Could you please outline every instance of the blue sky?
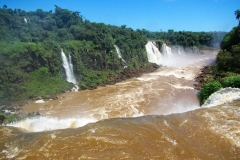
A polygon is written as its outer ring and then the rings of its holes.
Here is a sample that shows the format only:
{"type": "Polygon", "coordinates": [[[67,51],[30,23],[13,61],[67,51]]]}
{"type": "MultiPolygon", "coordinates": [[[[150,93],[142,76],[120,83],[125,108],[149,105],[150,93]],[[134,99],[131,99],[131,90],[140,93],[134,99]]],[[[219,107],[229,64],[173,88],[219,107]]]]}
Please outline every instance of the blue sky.
{"type": "Polygon", "coordinates": [[[42,9],[45,11],[54,10],[54,5],[73,11],[79,11],[84,17],[92,22],[101,22],[108,24],[119,26],[124,25],[133,29],[145,29],[151,31],[166,31],[169,29],[173,29],[176,31],[230,31],[233,27],[237,26],[238,22],[235,17],[234,12],[235,10],[240,9],[240,0],[0,0],[0,6],[7,5],[8,7],[13,9],[18,8],[28,11],[34,11],[37,9],[42,9]]]}

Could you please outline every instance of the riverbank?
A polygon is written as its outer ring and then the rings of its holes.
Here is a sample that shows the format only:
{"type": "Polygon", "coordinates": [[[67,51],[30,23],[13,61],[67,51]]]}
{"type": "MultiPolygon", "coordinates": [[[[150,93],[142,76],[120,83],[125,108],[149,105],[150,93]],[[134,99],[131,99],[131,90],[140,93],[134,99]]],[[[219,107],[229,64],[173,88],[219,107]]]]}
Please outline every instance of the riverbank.
{"type": "MultiPolygon", "coordinates": [[[[47,98],[43,96],[34,97],[34,98],[24,101],[26,102],[17,103],[10,105],[6,105],[0,106],[0,124],[3,123],[9,123],[13,121],[18,121],[24,119],[28,117],[33,117],[42,115],[37,111],[27,112],[22,112],[22,106],[26,105],[27,104],[32,103],[36,101],[42,100],[46,101],[51,100],[55,100],[59,99],[60,96],[61,98],[61,93],[57,95],[53,95],[47,98]]],[[[138,69],[130,68],[125,68],[114,77],[109,77],[107,81],[104,82],[99,84],[98,86],[114,85],[115,84],[131,78],[138,77],[144,74],[153,72],[157,70],[160,66],[159,66],[155,64],[150,64],[152,65],[144,66],[138,69]]],[[[85,88],[88,90],[92,90],[97,88],[98,87],[94,88],[88,87],[90,88],[85,88]]],[[[81,89],[81,87],[79,91],[83,91],[85,89],[81,89]]],[[[68,92],[70,91],[66,91],[65,93],[68,92]]]]}
{"type": "Polygon", "coordinates": [[[138,77],[144,74],[153,72],[159,68],[160,66],[154,63],[150,64],[152,65],[142,67],[139,69],[130,68],[126,68],[122,71],[115,77],[111,77],[108,81],[108,82],[104,84],[99,84],[102,86],[104,86],[110,84],[114,84],[124,81],[124,80],[136,77],[138,77]]]}
{"type": "MultiPolygon", "coordinates": [[[[205,66],[200,69],[200,73],[196,78],[195,76],[195,81],[194,88],[198,90],[200,90],[203,86],[205,84],[210,81],[213,81],[214,79],[214,72],[216,68],[215,66],[216,62],[216,59],[215,61],[211,61],[213,62],[209,65],[205,66]]],[[[203,50],[204,54],[212,54],[217,55],[219,51],[220,50],[203,50]]]]}

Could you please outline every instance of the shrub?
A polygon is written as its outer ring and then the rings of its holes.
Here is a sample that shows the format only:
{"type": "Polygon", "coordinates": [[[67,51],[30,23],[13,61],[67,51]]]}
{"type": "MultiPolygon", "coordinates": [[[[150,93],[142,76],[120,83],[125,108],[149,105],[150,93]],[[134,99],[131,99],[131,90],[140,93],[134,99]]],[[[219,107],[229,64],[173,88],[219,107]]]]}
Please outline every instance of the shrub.
{"type": "Polygon", "coordinates": [[[222,79],[222,83],[223,87],[227,87],[240,88],[240,76],[230,76],[232,77],[227,77],[222,79]]]}
{"type": "Polygon", "coordinates": [[[207,99],[211,94],[221,89],[222,87],[221,83],[217,81],[215,81],[207,83],[201,88],[199,96],[200,100],[200,104],[202,105],[207,99]]]}
{"type": "Polygon", "coordinates": [[[0,113],[0,124],[6,123],[10,123],[15,121],[16,119],[17,118],[13,115],[9,114],[4,114],[1,110],[0,113]]]}

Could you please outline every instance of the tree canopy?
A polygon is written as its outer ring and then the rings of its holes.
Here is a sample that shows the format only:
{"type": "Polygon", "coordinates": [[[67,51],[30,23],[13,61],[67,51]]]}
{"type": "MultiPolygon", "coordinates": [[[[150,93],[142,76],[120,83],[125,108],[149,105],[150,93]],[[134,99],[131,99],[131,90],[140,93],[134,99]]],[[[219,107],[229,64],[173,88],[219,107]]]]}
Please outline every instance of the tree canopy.
{"type": "Polygon", "coordinates": [[[65,81],[65,73],[63,67],[60,53],[62,48],[66,54],[71,54],[73,63],[74,71],[80,84],[78,85],[82,88],[95,88],[97,85],[106,83],[111,76],[114,76],[123,69],[125,64],[131,68],[140,68],[148,64],[145,48],[145,44],[147,43],[147,39],[139,32],[126,27],[119,27],[111,25],[106,25],[102,23],[95,23],[83,18],[80,12],[76,11],[72,11],[56,6],[54,11],[44,11],[40,9],[28,12],[20,9],[11,9],[4,6],[0,11],[0,49],[0,61],[2,62],[0,68],[0,104],[5,104],[39,96],[47,96],[62,92],[73,86],[65,81]],[[114,45],[117,45],[120,49],[123,57],[127,64],[123,63],[118,57],[114,45]]]}
{"type": "Polygon", "coordinates": [[[80,89],[93,89],[100,84],[105,85],[111,77],[115,77],[126,65],[129,68],[139,69],[143,67],[151,65],[148,61],[145,46],[148,39],[158,40],[160,39],[172,45],[181,45],[185,47],[205,45],[210,46],[212,42],[216,39],[216,44],[223,34],[219,32],[214,33],[198,32],[174,32],[172,29],[167,32],[152,32],[144,30],[134,30],[124,25],[120,26],[108,25],[101,23],[92,22],[84,18],[81,12],[64,9],[56,5],[54,11],[44,11],[41,9],[27,12],[20,9],[11,9],[5,5],[0,10],[0,60],[1,64],[0,69],[0,104],[8,104],[16,101],[20,101],[38,96],[43,96],[47,97],[65,91],[73,86],[65,81],[65,75],[60,54],[62,49],[67,54],[71,54],[73,63],[73,69],[79,83],[80,89]],[[122,56],[126,63],[119,58],[114,45],[116,45],[120,48],[122,56]]]}
{"type": "Polygon", "coordinates": [[[235,11],[236,18],[239,22],[239,26],[240,24],[240,10],[239,9],[235,11]]]}
{"type": "MultiPolygon", "coordinates": [[[[202,80],[206,79],[206,83],[201,90],[199,95],[201,104],[203,104],[206,99],[214,92],[218,90],[223,87],[229,87],[240,88],[240,25],[238,25],[225,35],[221,43],[221,50],[218,52],[217,57],[217,61],[216,65],[210,66],[209,69],[208,73],[212,73],[212,75],[208,75],[202,80]]],[[[239,10],[238,10],[236,11],[235,12],[236,18],[239,19],[239,10]]]]}
{"type": "Polygon", "coordinates": [[[184,47],[198,46],[203,46],[214,47],[219,46],[220,43],[226,33],[227,32],[219,32],[221,31],[215,32],[197,32],[185,31],[181,31],[175,32],[174,30],[170,29],[169,28],[168,32],[161,32],[163,31],[157,32],[151,32],[144,29],[143,28],[142,32],[145,37],[152,40],[162,40],[171,45],[180,45],[184,47]]]}

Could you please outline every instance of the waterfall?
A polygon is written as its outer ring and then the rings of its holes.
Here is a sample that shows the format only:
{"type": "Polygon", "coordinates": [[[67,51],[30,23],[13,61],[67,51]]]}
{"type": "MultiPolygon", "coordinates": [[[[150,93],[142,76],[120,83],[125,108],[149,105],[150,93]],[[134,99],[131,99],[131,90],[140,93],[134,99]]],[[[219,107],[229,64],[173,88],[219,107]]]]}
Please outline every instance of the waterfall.
{"type": "Polygon", "coordinates": [[[73,71],[73,66],[71,58],[71,55],[69,54],[68,60],[64,52],[63,53],[63,49],[61,49],[61,55],[63,63],[62,64],[65,70],[66,76],[66,81],[67,81],[74,84],[76,86],[71,90],[76,91],[79,89],[77,85],[77,81],[73,71]]]}
{"type": "Polygon", "coordinates": [[[171,58],[172,56],[172,52],[170,47],[168,47],[164,42],[162,45],[162,51],[164,56],[168,58],[171,58]]]}
{"type": "Polygon", "coordinates": [[[24,20],[26,24],[28,22],[26,18],[24,16],[24,20]]]}
{"type": "Polygon", "coordinates": [[[240,99],[240,90],[239,88],[235,88],[227,87],[229,88],[224,88],[216,92],[215,92],[212,94],[210,96],[201,107],[209,107],[225,104],[229,103],[235,100],[240,99]]]}
{"type": "Polygon", "coordinates": [[[118,46],[116,45],[114,45],[115,48],[119,58],[125,63],[127,62],[122,58],[120,50],[118,46]]]}
{"type": "Polygon", "coordinates": [[[70,118],[65,119],[61,119],[50,117],[32,117],[34,118],[29,118],[16,122],[14,122],[10,124],[7,125],[25,129],[26,130],[30,132],[37,132],[54,130],[59,129],[72,128],[76,128],[81,127],[89,123],[92,123],[97,121],[96,119],[89,117],[70,118]]]}
{"type": "Polygon", "coordinates": [[[158,48],[157,47],[155,42],[149,41],[148,42],[145,46],[147,53],[148,61],[152,63],[160,64],[161,58],[162,60],[162,55],[158,48]]]}
{"type": "Polygon", "coordinates": [[[179,50],[177,50],[178,54],[181,55],[181,51],[179,50]]]}
{"type": "Polygon", "coordinates": [[[69,57],[68,60],[65,54],[61,48],[61,54],[63,62],[62,64],[65,70],[66,75],[66,79],[68,82],[76,84],[76,82],[77,82],[73,72],[73,66],[71,61],[71,57],[69,53],[69,57]]]}
{"type": "Polygon", "coordinates": [[[178,63],[181,58],[182,60],[185,53],[184,50],[181,46],[171,46],[174,48],[171,48],[164,43],[162,43],[161,50],[160,52],[159,48],[161,47],[158,47],[156,43],[152,41],[148,41],[148,42],[145,46],[147,54],[148,60],[151,63],[155,63],[159,65],[168,66],[174,66],[178,63]]]}

